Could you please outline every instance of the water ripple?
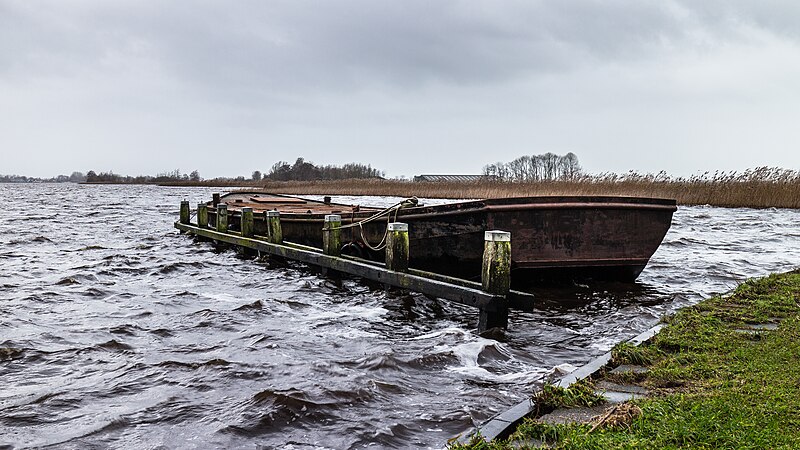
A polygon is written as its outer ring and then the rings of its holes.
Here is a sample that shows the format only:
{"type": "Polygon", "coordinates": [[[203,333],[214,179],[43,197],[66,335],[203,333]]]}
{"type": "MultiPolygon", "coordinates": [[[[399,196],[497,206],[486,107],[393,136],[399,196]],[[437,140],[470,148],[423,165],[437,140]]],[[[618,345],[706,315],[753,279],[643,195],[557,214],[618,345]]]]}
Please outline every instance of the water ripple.
{"type": "MultiPolygon", "coordinates": [[[[732,288],[746,278],[791,269],[800,262],[800,211],[680,207],[668,235],[635,285],[600,284],[538,289],[536,306],[529,312],[511,311],[509,332],[500,341],[475,335],[475,310],[419,295],[392,292],[346,277],[339,280],[321,277],[300,265],[246,260],[178,234],[172,227],[182,198],[194,203],[210,198],[215,189],[138,186],[0,185],[7,217],[0,225],[0,338],[0,446],[74,448],[135,447],[197,448],[276,447],[310,448],[440,448],[446,440],[530,394],[546,378],[607,350],[615,343],[644,330],[665,313],[732,288]],[[30,201],[42,206],[35,215],[28,215],[30,201]]],[[[342,197],[333,200],[353,204],[392,204],[398,199],[342,197]]]]}

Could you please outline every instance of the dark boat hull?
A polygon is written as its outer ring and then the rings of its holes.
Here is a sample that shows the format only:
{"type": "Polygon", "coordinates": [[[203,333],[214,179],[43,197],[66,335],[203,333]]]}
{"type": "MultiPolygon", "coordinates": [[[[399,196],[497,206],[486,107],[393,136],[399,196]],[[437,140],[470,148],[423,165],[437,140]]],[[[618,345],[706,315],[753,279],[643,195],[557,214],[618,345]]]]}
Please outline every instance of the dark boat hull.
{"type": "MultiPolygon", "coordinates": [[[[621,197],[530,197],[526,198],[493,199],[424,207],[403,208],[397,213],[397,221],[409,223],[410,267],[471,279],[479,278],[485,230],[509,230],[512,235],[512,281],[516,285],[555,280],[579,280],[594,279],[616,281],[632,281],[636,279],[660,244],[670,226],[673,213],[676,209],[675,200],[621,197]]],[[[344,225],[369,217],[375,210],[354,210],[349,206],[308,201],[289,210],[280,212],[284,240],[317,247],[321,246],[324,214],[340,213],[344,225]]],[[[262,205],[247,202],[254,193],[232,193],[221,198],[234,214],[230,221],[235,229],[238,223],[236,212],[242,205],[256,208],[256,234],[266,234],[262,211],[274,207],[281,211],[280,204],[262,205]]],[[[343,230],[343,241],[352,243],[345,249],[360,256],[383,257],[365,247],[359,227],[343,230]]],[[[363,234],[368,243],[377,244],[385,234],[386,218],[364,225],[363,234]]],[[[214,220],[213,208],[210,217],[214,220]]]]}

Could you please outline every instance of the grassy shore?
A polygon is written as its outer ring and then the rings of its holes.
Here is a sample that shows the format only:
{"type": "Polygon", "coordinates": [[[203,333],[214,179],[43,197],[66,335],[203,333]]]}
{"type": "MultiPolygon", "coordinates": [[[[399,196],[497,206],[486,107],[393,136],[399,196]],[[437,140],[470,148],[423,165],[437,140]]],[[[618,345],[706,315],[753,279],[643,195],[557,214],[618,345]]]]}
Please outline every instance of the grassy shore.
{"type": "Polygon", "coordinates": [[[739,173],[704,175],[686,179],[669,177],[662,174],[652,175],[628,174],[624,175],[606,174],[587,177],[574,181],[518,182],[418,182],[373,179],[324,181],[256,182],[209,181],[176,183],[172,185],[216,186],[221,188],[250,186],[275,193],[294,194],[341,195],[367,195],[462,199],[531,196],[591,195],[596,196],[632,196],[676,199],[680,205],[709,205],[725,207],[755,207],[800,208],[800,172],[773,168],[760,168],[739,173]]]}
{"type": "Polygon", "coordinates": [[[716,297],[682,310],[666,321],[667,325],[651,342],[639,347],[619,346],[613,352],[615,363],[639,363],[650,367],[646,374],[620,375],[628,378],[616,380],[609,374],[604,377],[613,381],[639,384],[654,393],[651,397],[631,402],[627,418],[599,428],[590,424],[550,425],[527,419],[508,440],[487,443],[476,439],[469,445],[453,445],[451,449],[500,449],[525,448],[534,440],[543,441],[548,448],[571,449],[687,449],[800,448],[800,269],[792,272],[748,281],[729,296],[716,297]],[[753,324],[777,324],[777,329],[752,330],[753,324]]]}

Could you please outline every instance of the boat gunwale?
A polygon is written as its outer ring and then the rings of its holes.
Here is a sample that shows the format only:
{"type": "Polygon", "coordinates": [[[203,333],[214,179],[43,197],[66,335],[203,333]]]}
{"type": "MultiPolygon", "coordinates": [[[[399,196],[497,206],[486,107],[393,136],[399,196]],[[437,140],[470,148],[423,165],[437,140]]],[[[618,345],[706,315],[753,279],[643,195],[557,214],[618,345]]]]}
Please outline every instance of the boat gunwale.
{"type": "MultiPolygon", "coordinates": [[[[422,219],[455,215],[495,212],[505,212],[560,209],[653,210],[672,212],[677,210],[676,201],[669,199],[638,197],[625,197],[553,196],[545,197],[515,197],[466,201],[445,204],[404,208],[398,211],[397,217],[405,219],[422,219]]],[[[322,220],[329,213],[319,212],[306,213],[292,212],[281,212],[281,219],[293,222],[316,222],[322,220]]],[[[369,217],[381,209],[369,206],[363,210],[340,213],[343,224],[369,217]]],[[[304,199],[312,203],[329,206],[341,206],[346,209],[354,206],[337,203],[326,203],[314,200],[304,199]]],[[[246,195],[256,193],[242,191],[227,194],[220,199],[232,194],[246,195]]],[[[302,198],[298,197],[277,194],[282,197],[293,198],[302,198]]],[[[231,210],[234,214],[239,211],[231,210]]]]}

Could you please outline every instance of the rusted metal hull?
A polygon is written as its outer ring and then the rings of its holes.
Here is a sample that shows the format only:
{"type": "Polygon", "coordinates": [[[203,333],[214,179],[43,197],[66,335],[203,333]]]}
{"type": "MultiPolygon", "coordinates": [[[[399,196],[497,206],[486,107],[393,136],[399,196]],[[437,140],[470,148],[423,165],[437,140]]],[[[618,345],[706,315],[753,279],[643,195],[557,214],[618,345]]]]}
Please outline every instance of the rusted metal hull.
{"type": "MultiPolygon", "coordinates": [[[[484,241],[484,230],[503,230],[512,232],[512,281],[517,286],[539,281],[597,279],[620,281],[632,281],[636,279],[660,244],[670,226],[673,213],[676,209],[675,200],[620,197],[577,197],[534,197],[480,200],[443,205],[405,208],[398,211],[396,220],[409,223],[410,267],[472,279],[479,278],[484,241]]],[[[235,229],[238,224],[237,211],[243,206],[254,207],[256,221],[256,234],[264,234],[266,230],[262,212],[272,208],[280,211],[284,240],[319,247],[322,241],[322,224],[325,214],[340,214],[344,225],[362,220],[378,210],[360,207],[356,212],[351,206],[309,201],[263,193],[235,192],[221,198],[232,212],[231,225],[235,229]],[[275,201],[254,201],[254,195],[267,196],[275,201]],[[289,203],[281,203],[282,199],[294,199],[289,203]]],[[[363,246],[361,231],[356,227],[343,230],[345,252],[375,258],[383,257],[363,246]]],[[[384,234],[387,221],[383,219],[363,226],[363,235],[369,243],[377,244],[384,234]]],[[[212,224],[215,219],[213,206],[209,211],[212,224]]]]}

